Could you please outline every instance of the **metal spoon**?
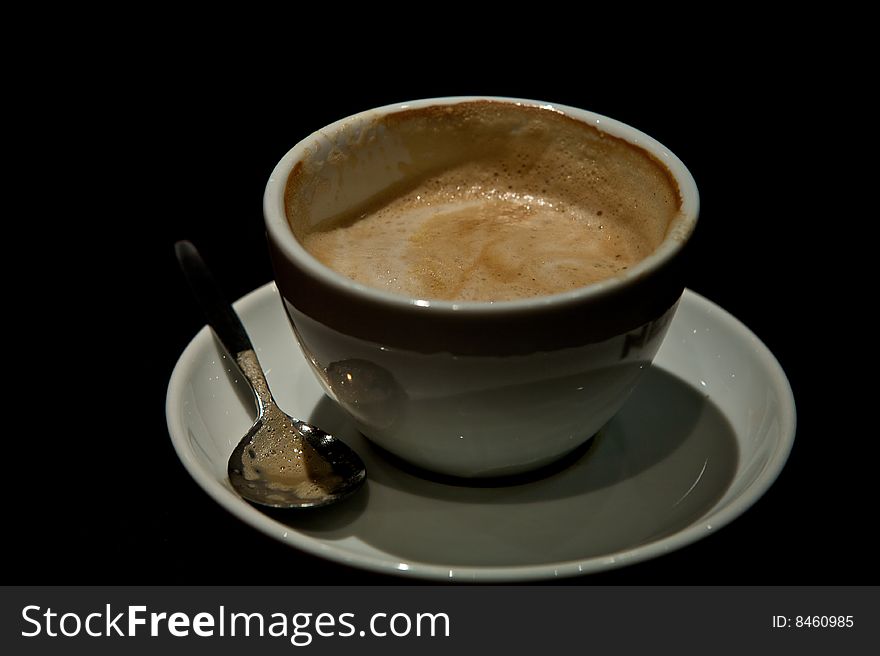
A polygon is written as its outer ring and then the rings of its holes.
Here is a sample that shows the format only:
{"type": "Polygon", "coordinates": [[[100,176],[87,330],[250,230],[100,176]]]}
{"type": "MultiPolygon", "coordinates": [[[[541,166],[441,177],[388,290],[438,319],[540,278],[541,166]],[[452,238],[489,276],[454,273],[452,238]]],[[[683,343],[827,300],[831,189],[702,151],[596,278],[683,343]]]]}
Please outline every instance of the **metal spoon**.
{"type": "Polygon", "coordinates": [[[366,469],[360,457],[347,445],[316,427],[289,416],[280,409],[273,398],[251,342],[238,316],[226,300],[194,245],[186,240],[175,243],[175,252],[182,270],[212,329],[253,390],[258,413],[256,421],[234,450],[228,462],[228,475],[233,487],[244,498],[253,503],[276,508],[304,508],[328,505],[347,497],[361,487],[366,477],[366,469]]]}

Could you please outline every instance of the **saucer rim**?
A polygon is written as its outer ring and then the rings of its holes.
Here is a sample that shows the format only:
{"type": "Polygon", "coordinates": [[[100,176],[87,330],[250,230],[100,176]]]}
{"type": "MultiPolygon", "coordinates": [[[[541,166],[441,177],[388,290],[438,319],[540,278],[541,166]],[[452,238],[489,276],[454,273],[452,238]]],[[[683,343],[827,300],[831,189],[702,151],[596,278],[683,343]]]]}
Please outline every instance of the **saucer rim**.
{"type": "MultiPolygon", "coordinates": [[[[744,324],[725,309],[696,292],[685,288],[680,307],[690,303],[696,303],[701,313],[729,326],[750,343],[770,378],[771,387],[779,392],[780,422],[779,438],[760,475],[722,508],[713,507],[696,522],[660,539],[601,556],[534,565],[462,566],[416,561],[402,562],[394,556],[358,553],[349,548],[302,533],[269,517],[239,497],[199,463],[185,436],[187,432],[182,420],[181,402],[189,371],[199,359],[195,356],[205,341],[211,339],[209,326],[203,326],[186,346],[172,370],[166,394],[165,411],[170,439],[178,457],[192,478],[211,498],[238,519],[272,538],[317,557],[364,570],[393,576],[439,581],[460,581],[494,583],[544,580],[577,576],[613,569],[651,559],[687,546],[728,524],[741,515],[760,499],[778,478],[791,452],[796,434],[796,406],[791,386],[781,365],[766,345],[744,324]]],[[[268,296],[279,293],[274,282],[269,282],[244,295],[232,305],[245,320],[253,309],[266,302],[268,296]]]]}

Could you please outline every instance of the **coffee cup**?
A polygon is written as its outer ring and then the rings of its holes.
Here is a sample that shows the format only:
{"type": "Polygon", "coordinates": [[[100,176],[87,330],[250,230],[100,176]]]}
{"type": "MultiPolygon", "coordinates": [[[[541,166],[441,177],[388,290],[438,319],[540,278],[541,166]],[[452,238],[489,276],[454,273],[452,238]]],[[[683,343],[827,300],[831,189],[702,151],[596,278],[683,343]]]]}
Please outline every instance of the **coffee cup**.
{"type": "Polygon", "coordinates": [[[265,189],[264,214],[276,285],[297,341],[326,393],[373,443],[405,461],[428,470],[458,477],[493,477],[525,472],[550,464],[583,445],[619,411],[658,350],[684,288],[683,253],[697,221],[699,198],[694,180],[682,162],[658,141],[623,123],[581,109],[528,100],[484,97],[425,99],[377,108],[338,121],[301,140],[277,164],[265,189]]]}

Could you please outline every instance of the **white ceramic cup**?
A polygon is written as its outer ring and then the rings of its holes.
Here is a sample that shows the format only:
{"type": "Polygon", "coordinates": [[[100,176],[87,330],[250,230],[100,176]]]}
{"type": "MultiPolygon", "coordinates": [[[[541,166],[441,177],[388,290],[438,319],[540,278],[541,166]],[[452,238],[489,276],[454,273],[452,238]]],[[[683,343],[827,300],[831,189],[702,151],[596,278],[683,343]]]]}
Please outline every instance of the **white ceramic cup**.
{"type": "Polygon", "coordinates": [[[697,221],[699,198],[694,180],[682,162],[656,140],[623,123],[580,109],[521,99],[469,97],[430,99],[373,109],[333,123],[302,140],[281,159],[269,179],[264,198],[264,215],[277,286],[298,342],[328,395],[353,418],[359,430],[377,445],[411,463],[436,472],[463,477],[501,476],[536,469],[564,456],[593,436],[621,407],[658,350],[684,287],[682,253],[697,221]],[[477,102],[518,103],[560,113],[641,148],[664,166],[678,186],[681,204],[662,242],[652,254],[616,277],[564,293],[497,303],[440,301],[409,298],[359,284],[322,264],[304,249],[291,228],[285,194],[292,176],[317,175],[308,209],[296,219],[308,227],[360,203],[398,181],[414,155],[386,137],[379,120],[394,113],[444,105],[477,102]],[[361,149],[357,158],[338,157],[353,148],[361,149]]]}

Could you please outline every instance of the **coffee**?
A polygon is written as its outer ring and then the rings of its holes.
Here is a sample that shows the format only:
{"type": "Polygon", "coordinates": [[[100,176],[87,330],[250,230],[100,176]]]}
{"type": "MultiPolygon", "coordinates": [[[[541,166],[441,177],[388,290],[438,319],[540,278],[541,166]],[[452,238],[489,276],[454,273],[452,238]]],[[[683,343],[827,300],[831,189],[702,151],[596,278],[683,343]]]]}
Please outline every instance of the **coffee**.
{"type": "MultiPolygon", "coordinates": [[[[472,301],[500,301],[559,293],[617,276],[653,252],[663,240],[681,205],[678,187],[666,167],[642,149],[551,109],[484,101],[398,112],[384,117],[331,154],[320,166],[345,170],[346,164],[376,157],[377,166],[391,166],[382,156],[384,147],[406,154],[396,161],[395,179],[381,193],[358,199],[343,211],[321,217],[308,204],[315,191],[303,185],[297,170],[291,174],[286,194],[289,223],[305,248],[322,263],[360,283],[414,298],[472,301]]],[[[344,183],[336,193],[345,193],[344,183]]]]}

